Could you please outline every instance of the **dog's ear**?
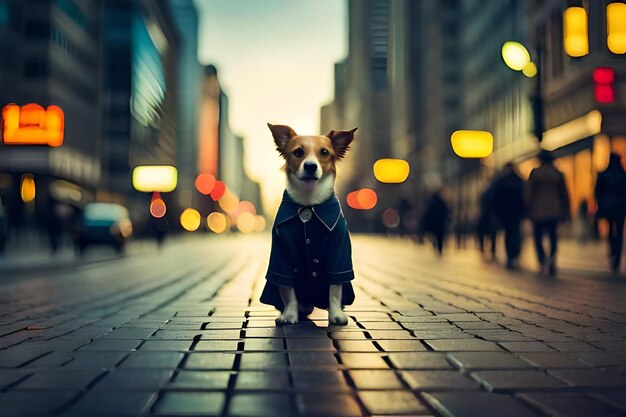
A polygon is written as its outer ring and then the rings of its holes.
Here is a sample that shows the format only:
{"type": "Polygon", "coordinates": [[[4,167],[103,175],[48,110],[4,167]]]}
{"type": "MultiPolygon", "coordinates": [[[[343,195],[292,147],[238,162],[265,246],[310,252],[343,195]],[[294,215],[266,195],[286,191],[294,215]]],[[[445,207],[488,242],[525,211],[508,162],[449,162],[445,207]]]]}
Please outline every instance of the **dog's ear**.
{"type": "Polygon", "coordinates": [[[298,134],[290,127],[286,125],[274,125],[267,123],[268,126],[271,131],[279,153],[284,157],[286,152],[286,146],[289,140],[298,134]]]}
{"type": "Polygon", "coordinates": [[[343,158],[349,148],[350,143],[354,140],[354,132],[359,128],[355,128],[349,131],[338,131],[332,130],[325,135],[331,140],[336,155],[340,158],[343,158]]]}

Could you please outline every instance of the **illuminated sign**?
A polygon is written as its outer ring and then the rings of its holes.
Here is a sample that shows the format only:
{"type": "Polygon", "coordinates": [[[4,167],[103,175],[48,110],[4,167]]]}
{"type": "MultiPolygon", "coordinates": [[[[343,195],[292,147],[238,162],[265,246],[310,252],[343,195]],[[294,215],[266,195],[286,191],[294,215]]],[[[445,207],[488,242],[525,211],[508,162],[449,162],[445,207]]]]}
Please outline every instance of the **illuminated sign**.
{"type": "Polygon", "coordinates": [[[64,130],[64,114],[61,108],[54,105],[50,106],[45,109],[41,106],[37,104],[31,103],[21,107],[13,103],[5,106],[2,110],[2,143],[10,145],[46,145],[54,147],[61,146],[63,142],[64,130]]]}
{"type": "Polygon", "coordinates": [[[137,191],[148,192],[171,192],[177,187],[177,169],[172,166],[138,166],[133,171],[132,178],[133,186],[137,191]]]}

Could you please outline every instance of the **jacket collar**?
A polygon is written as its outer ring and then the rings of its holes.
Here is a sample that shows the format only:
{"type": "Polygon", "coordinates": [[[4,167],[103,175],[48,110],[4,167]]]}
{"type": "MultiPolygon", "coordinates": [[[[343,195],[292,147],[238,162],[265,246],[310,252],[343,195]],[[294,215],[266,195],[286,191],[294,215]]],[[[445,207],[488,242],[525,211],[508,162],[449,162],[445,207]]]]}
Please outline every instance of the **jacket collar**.
{"type": "Polygon", "coordinates": [[[320,204],[309,207],[302,206],[294,201],[289,194],[285,190],[274,224],[274,228],[283,223],[293,218],[298,216],[300,211],[306,208],[310,208],[315,215],[324,225],[331,232],[335,227],[342,214],[341,208],[338,199],[334,194],[327,200],[320,204]]]}

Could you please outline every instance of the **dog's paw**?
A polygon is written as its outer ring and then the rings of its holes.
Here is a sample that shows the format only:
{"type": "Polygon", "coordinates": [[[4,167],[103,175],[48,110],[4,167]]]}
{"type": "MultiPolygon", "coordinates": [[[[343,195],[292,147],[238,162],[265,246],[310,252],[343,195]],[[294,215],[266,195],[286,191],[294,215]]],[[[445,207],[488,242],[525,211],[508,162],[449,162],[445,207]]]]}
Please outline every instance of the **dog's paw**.
{"type": "Polygon", "coordinates": [[[299,319],[298,314],[298,310],[296,309],[287,309],[275,320],[277,325],[290,325],[297,324],[299,319]]]}
{"type": "Polygon", "coordinates": [[[329,310],[329,325],[347,325],[348,323],[348,319],[345,313],[341,310],[329,310]]]}

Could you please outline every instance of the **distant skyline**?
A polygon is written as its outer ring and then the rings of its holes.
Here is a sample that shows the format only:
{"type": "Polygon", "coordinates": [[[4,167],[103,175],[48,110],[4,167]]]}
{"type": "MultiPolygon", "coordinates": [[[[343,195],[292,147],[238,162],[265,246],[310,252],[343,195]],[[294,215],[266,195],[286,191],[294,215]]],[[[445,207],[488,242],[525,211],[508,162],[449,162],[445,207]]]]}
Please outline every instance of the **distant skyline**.
{"type": "Polygon", "coordinates": [[[212,64],[217,67],[220,82],[230,100],[230,124],[234,132],[245,137],[246,169],[251,178],[261,183],[265,208],[269,218],[273,215],[284,186],[284,174],[279,171],[282,163],[276,152],[267,123],[289,124],[300,134],[319,134],[320,107],[332,101],[334,85],[334,64],[347,56],[347,6],[345,0],[195,0],[200,15],[199,60],[203,65],[212,64]]]}

